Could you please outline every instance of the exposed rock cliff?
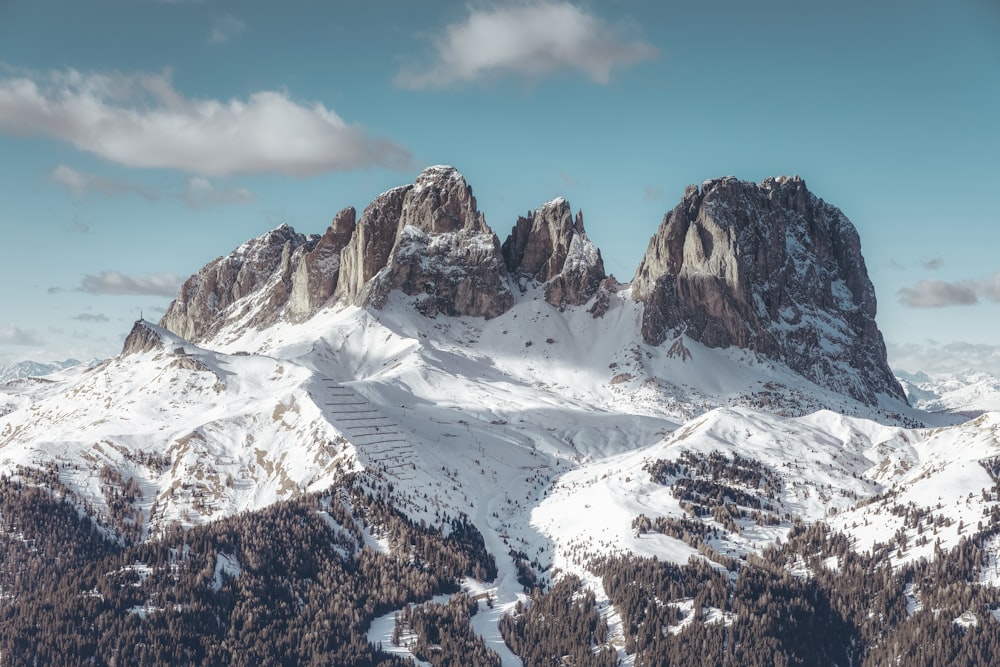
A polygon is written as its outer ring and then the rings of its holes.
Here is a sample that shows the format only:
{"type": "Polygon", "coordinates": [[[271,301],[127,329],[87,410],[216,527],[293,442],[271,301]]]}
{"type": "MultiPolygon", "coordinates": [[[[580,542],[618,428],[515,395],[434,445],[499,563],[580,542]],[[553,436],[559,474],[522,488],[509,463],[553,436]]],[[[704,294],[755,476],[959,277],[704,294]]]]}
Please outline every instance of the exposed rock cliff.
{"type": "Polygon", "coordinates": [[[135,322],[132,329],[126,338],[124,342],[121,354],[124,356],[161,349],[165,346],[163,339],[156,327],[151,325],[145,321],[140,319],[135,322]]]}
{"type": "Polygon", "coordinates": [[[434,166],[424,170],[405,194],[398,219],[398,232],[387,262],[363,298],[365,305],[382,308],[390,291],[395,290],[418,297],[417,308],[426,315],[442,314],[455,316],[494,317],[504,312],[514,304],[498,238],[488,227],[469,186],[459,172],[452,167],[434,166]]]}
{"type": "Polygon", "coordinates": [[[370,280],[386,266],[396,238],[404,200],[412,185],[407,185],[392,189],[382,194],[366,207],[350,241],[341,253],[340,274],[335,296],[357,305],[363,305],[367,299],[367,288],[370,280]]]}
{"type": "Polygon", "coordinates": [[[872,405],[880,393],[903,399],[903,393],[888,366],[884,342],[875,321],[876,298],[861,254],[859,236],[850,221],[836,208],[809,193],[800,177],[768,179],[758,185],[729,177],[706,181],[700,189],[689,185],[680,204],[665,216],[639,267],[632,284],[632,297],[644,304],[642,335],[649,344],[658,345],[678,331],[710,347],[738,346],[784,364],[817,383],[846,393],[872,405]]]}
{"type": "Polygon", "coordinates": [[[305,237],[286,225],[282,225],[260,237],[247,241],[229,255],[212,261],[184,283],[178,295],[161,320],[161,325],[185,339],[192,341],[205,340],[230,323],[248,320],[259,329],[275,322],[281,315],[292,291],[292,275],[304,255],[315,247],[318,241],[318,236],[305,237]]]}
{"type": "Polygon", "coordinates": [[[545,298],[551,304],[560,308],[566,305],[583,305],[594,295],[605,276],[603,261],[599,251],[588,239],[584,230],[582,212],[573,218],[571,207],[565,199],[559,198],[545,204],[526,217],[520,217],[502,247],[505,264],[509,272],[522,282],[529,280],[545,283],[545,298]]]}
{"type": "Polygon", "coordinates": [[[335,293],[340,275],[341,253],[348,244],[354,234],[356,223],[356,210],[352,207],[347,207],[338,213],[328,229],[312,249],[304,253],[292,276],[292,286],[288,306],[290,316],[297,319],[303,319],[312,315],[330,299],[335,293]]]}

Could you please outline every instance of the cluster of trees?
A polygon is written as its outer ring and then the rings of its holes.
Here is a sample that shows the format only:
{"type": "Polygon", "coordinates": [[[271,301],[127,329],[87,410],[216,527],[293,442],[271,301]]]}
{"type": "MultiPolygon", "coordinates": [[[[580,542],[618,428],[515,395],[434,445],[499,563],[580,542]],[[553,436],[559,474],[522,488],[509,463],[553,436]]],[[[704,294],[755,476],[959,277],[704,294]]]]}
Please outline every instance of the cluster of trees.
{"type": "Polygon", "coordinates": [[[617,651],[607,643],[608,627],[596,611],[594,593],[584,588],[578,576],[566,576],[544,593],[537,589],[532,593],[530,606],[517,602],[514,614],[501,617],[500,630],[505,642],[522,660],[525,667],[553,667],[563,665],[578,667],[614,667],[618,662],[617,651]]]}
{"type": "Polygon", "coordinates": [[[366,632],[373,618],[408,604],[458,590],[457,580],[466,576],[490,578],[497,571],[494,559],[485,550],[481,536],[465,517],[454,520],[449,534],[415,524],[392,507],[356,489],[324,496],[310,495],[186,531],[178,527],[156,540],[126,547],[77,511],[71,503],[35,486],[0,477],[0,513],[4,529],[0,542],[0,575],[4,597],[0,606],[0,654],[7,665],[310,665],[386,667],[409,664],[368,643],[366,632]],[[361,545],[362,529],[368,525],[388,535],[396,547],[391,556],[361,545]],[[223,562],[237,563],[237,571],[222,566],[223,562]]]}
{"type": "Polygon", "coordinates": [[[995,529],[976,533],[947,554],[939,550],[933,560],[920,560],[898,568],[892,565],[893,542],[881,543],[862,555],[853,551],[849,538],[820,524],[807,526],[797,521],[785,543],[720,569],[697,557],[682,566],[632,555],[595,561],[593,570],[602,576],[606,592],[623,617],[627,652],[636,654],[635,666],[704,664],[709,665],[887,665],[991,664],[1000,653],[1000,625],[993,612],[1000,609],[1000,592],[995,587],[975,585],[988,558],[984,545],[998,533],[995,529]],[[685,618],[684,608],[692,608],[693,619],[685,618]],[[806,568],[808,576],[794,575],[806,568]]]}
{"type": "Polygon", "coordinates": [[[446,604],[408,605],[397,617],[392,642],[400,646],[402,637],[411,634],[415,635],[415,641],[407,647],[416,657],[429,663],[435,667],[500,667],[501,661],[499,655],[487,648],[483,639],[474,634],[470,626],[470,618],[478,612],[478,602],[465,594],[455,594],[446,604]]]}
{"type": "MultiPolygon", "coordinates": [[[[415,523],[391,505],[391,489],[373,496],[349,478],[342,487],[187,530],[174,526],[158,539],[139,543],[129,540],[135,484],[111,469],[100,475],[110,511],[103,526],[79,511],[80,500],[59,482],[58,469],[21,469],[15,477],[0,479],[0,662],[11,665],[282,665],[396,667],[409,663],[368,642],[366,633],[374,618],[399,609],[398,632],[414,636],[413,654],[435,666],[497,667],[499,659],[469,627],[478,603],[464,595],[454,595],[447,604],[426,604],[435,595],[458,593],[461,577],[494,580],[498,566],[477,529],[465,515],[450,519],[445,530],[415,523]],[[390,555],[365,546],[370,531],[389,539],[390,555]]],[[[701,552],[684,566],[632,555],[606,557],[590,563],[623,621],[624,650],[635,656],[635,667],[670,665],[887,665],[991,664],[1000,654],[1000,588],[975,584],[985,567],[996,567],[996,538],[1000,531],[1000,507],[993,507],[984,527],[968,527],[957,547],[946,553],[936,546],[933,559],[893,565],[907,541],[905,528],[858,554],[848,537],[821,524],[794,523],[786,541],[739,561],[713,552],[708,541],[717,531],[694,519],[636,519],[632,527],[681,537],[701,552]]],[[[613,667],[619,659],[591,593],[576,576],[562,577],[543,592],[526,553],[511,551],[523,585],[531,589],[530,600],[500,620],[501,634],[527,666],[613,667]]],[[[750,490],[774,489],[774,481],[752,461],[714,456],[651,463],[652,475],[750,490]]],[[[903,518],[906,528],[933,533],[932,514],[911,504],[890,506],[885,509],[903,518]]],[[[1000,460],[983,464],[1000,479],[1000,460]]],[[[733,507],[730,495],[713,512],[733,507]]]]}
{"type": "MultiPolygon", "coordinates": [[[[735,454],[730,458],[720,452],[712,452],[706,456],[683,452],[674,460],[659,459],[647,463],[644,469],[649,473],[654,481],[671,487],[671,492],[686,512],[696,520],[710,516],[730,532],[737,533],[741,530],[736,520],[750,518],[762,525],[773,525],[779,522],[772,502],[783,487],[780,478],[759,461],[735,454]]],[[[691,536],[697,535],[690,527],[665,525],[658,532],[673,535],[679,531],[691,536]]]]}

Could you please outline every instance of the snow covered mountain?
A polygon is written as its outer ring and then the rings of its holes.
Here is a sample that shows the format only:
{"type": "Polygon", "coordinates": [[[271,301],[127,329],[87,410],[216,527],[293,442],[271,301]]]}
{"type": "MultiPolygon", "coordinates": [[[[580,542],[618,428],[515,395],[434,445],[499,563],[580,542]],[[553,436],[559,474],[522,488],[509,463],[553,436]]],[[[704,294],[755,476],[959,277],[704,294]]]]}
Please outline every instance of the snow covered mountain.
{"type": "Polygon", "coordinates": [[[897,376],[911,405],[925,411],[954,413],[974,417],[983,412],[1000,411],[1000,378],[987,372],[970,370],[960,373],[930,375],[924,372],[912,374],[897,371],[897,376]]]}
{"type": "Polygon", "coordinates": [[[62,361],[46,363],[33,361],[22,361],[0,367],[0,385],[16,380],[32,377],[43,377],[59,371],[78,366],[84,362],[74,359],[67,359],[62,361]]]}
{"type": "MultiPolygon", "coordinates": [[[[991,413],[965,424],[960,416],[911,408],[885,363],[885,348],[874,322],[874,299],[853,229],[841,213],[808,193],[800,179],[769,180],[759,186],[722,178],[689,191],[660,228],[632,285],[606,277],[601,258],[565,199],[552,200],[517,222],[505,244],[488,228],[464,179],[452,168],[432,167],[411,184],[383,194],[357,217],[354,208],[343,209],[323,236],[303,236],[284,225],[241,246],[188,279],[160,324],[137,321],[118,356],[86,370],[23,387],[0,424],[0,468],[7,479],[48,490],[73,505],[122,546],[171,539],[178,531],[316,496],[343,558],[361,558],[362,547],[411,562],[413,556],[360,514],[357,492],[390,503],[411,522],[449,534],[468,521],[497,570],[494,581],[462,580],[467,593],[489,601],[470,624],[506,665],[522,664],[500,631],[524,610],[527,586],[581,579],[608,628],[604,641],[625,664],[644,664],[634,626],[612,586],[609,560],[648,556],[679,566],[709,561],[736,576],[782,544],[802,538],[802,522],[823,523],[849,537],[851,553],[877,558],[891,551],[897,569],[964,548],[963,538],[976,535],[991,555],[976,566],[976,582],[994,582],[998,544],[988,531],[999,527],[1000,421],[991,413]],[[747,266],[765,239],[783,251],[747,266]],[[332,518],[337,502],[343,503],[351,517],[332,518]]],[[[362,624],[371,643],[390,644],[396,609],[367,610],[362,624]]],[[[214,586],[241,575],[239,563],[217,557],[214,586]]],[[[707,605],[712,623],[740,623],[734,612],[707,605]]],[[[677,600],[677,621],[696,617],[692,600],[677,600]]],[[[823,559],[826,568],[849,567],[847,554],[823,559]]],[[[796,576],[820,577],[808,564],[792,564],[796,576]]]]}

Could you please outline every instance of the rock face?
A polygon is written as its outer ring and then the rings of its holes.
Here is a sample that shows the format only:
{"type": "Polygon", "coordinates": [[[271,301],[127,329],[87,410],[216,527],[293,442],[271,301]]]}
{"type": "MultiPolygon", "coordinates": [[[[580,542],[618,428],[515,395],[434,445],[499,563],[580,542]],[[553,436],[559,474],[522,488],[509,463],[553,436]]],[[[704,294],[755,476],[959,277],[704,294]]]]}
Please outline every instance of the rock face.
{"type": "Polygon", "coordinates": [[[709,347],[738,346],[784,364],[817,384],[845,392],[864,403],[875,404],[879,393],[906,400],[887,363],[885,345],[875,321],[876,298],[861,254],[859,236],[850,221],[837,209],[811,194],[799,177],[770,178],[758,185],[729,177],[706,181],[701,189],[689,185],[679,205],[668,213],[654,236],[632,282],[632,298],[645,304],[641,331],[646,342],[655,346],[681,332],[709,347]]]}
{"type": "Polygon", "coordinates": [[[362,296],[363,304],[381,309],[392,289],[417,297],[416,307],[425,315],[434,316],[438,314],[492,318],[508,310],[514,303],[498,239],[486,224],[483,214],[479,211],[471,189],[458,171],[451,167],[435,166],[424,170],[404,195],[398,219],[396,236],[387,262],[362,296]]]}
{"type": "Polygon", "coordinates": [[[304,255],[314,249],[319,239],[315,236],[307,237],[297,233],[288,225],[282,225],[259,237],[246,242],[226,257],[217,258],[187,280],[161,320],[160,325],[187,340],[196,341],[207,339],[228,324],[245,321],[260,329],[273,323],[280,317],[292,291],[292,276],[304,255]]]}
{"type": "Polygon", "coordinates": [[[437,166],[423,170],[414,183],[389,190],[374,200],[357,219],[355,208],[342,209],[322,236],[301,236],[285,224],[241,246],[228,256],[215,259],[185,283],[159,324],[191,342],[205,341],[228,327],[261,329],[283,318],[299,321],[309,318],[326,305],[337,301],[380,310],[394,289],[417,298],[417,309],[428,315],[495,317],[513,306],[513,296],[498,239],[488,227],[464,178],[453,167],[437,166]]]}
{"type": "Polygon", "coordinates": [[[158,332],[144,320],[137,320],[124,342],[121,354],[125,356],[161,349],[164,345],[162,338],[158,332]]]}
{"type": "Polygon", "coordinates": [[[355,230],[356,222],[356,210],[352,207],[347,207],[338,213],[327,230],[312,249],[304,253],[292,276],[292,285],[288,305],[289,314],[294,319],[305,319],[313,314],[334,296],[339,281],[342,251],[349,243],[355,230]]]}
{"type": "Polygon", "coordinates": [[[378,197],[365,209],[350,241],[341,253],[340,276],[335,294],[337,298],[359,305],[364,305],[368,298],[369,281],[386,266],[395,242],[404,200],[412,186],[408,185],[389,190],[378,197]]]}
{"type": "Polygon", "coordinates": [[[584,230],[582,212],[573,218],[571,207],[565,199],[559,198],[545,204],[526,217],[520,217],[502,247],[503,256],[508,272],[523,284],[528,281],[544,282],[546,302],[560,308],[566,305],[582,305],[593,297],[605,276],[604,267],[599,250],[589,241],[584,230]]]}

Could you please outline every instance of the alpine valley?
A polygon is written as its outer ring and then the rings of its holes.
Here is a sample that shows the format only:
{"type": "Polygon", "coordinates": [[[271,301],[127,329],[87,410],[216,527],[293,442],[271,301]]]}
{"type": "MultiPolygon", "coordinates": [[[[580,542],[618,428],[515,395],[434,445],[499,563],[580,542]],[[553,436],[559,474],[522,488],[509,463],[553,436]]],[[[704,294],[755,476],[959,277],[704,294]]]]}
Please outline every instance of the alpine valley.
{"type": "Polygon", "coordinates": [[[799,177],[770,178],[758,184],[725,177],[690,187],[658,226],[630,283],[605,274],[601,253],[587,237],[583,216],[559,197],[517,218],[504,242],[492,231],[460,172],[438,165],[358,210],[344,207],[322,235],[303,235],[283,225],[213,261],[187,280],[159,324],[138,320],[117,357],[36,377],[14,376],[0,388],[0,659],[8,665],[602,665],[890,665],[991,664],[1000,653],[1000,417],[987,379],[936,385],[926,376],[907,376],[903,387],[890,369],[857,231],[840,210],[813,195],[799,177]]]}

